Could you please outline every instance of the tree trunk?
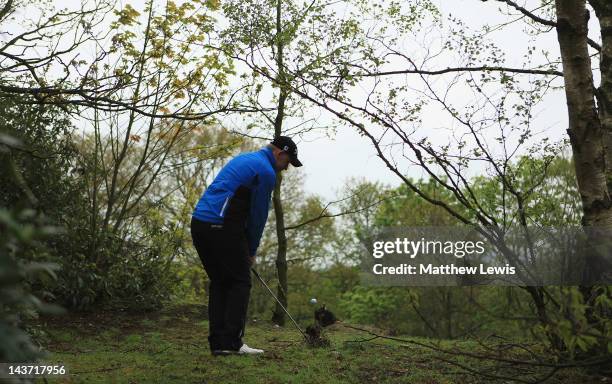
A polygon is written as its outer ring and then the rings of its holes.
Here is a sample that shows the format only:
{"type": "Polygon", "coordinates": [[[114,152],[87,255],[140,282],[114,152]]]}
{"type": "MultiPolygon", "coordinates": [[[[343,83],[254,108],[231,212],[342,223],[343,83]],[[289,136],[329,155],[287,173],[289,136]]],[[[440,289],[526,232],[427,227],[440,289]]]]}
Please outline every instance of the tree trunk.
{"type": "MultiPolygon", "coordinates": [[[[610,211],[610,197],[612,190],[612,88],[612,4],[607,0],[592,0],[590,2],[594,9],[599,20],[602,39],[602,49],[600,53],[600,64],[601,84],[596,94],[598,103],[603,140],[604,152],[606,168],[605,170],[607,182],[608,212],[610,211]]],[[[612,225],[609,212],[606,220],[608,226],[612,225]]]]}
{"type": "MultiPolygon", "coordinates": [[[[286,259],[287,247],[287,240],[285,230],[283,209],[281,195],[282,175],[278,171],[276,183],[273,195],[273,200],[276,222],[276,229],[278,244],[276,264],[278,280],[277,297],[284,307],[288,308],[287,294],[288,290],[287,277],[287,263],[286,259]]],[[[285,106],[285,102],[288,96],[286,87],[284,86],[285,78],[283,59],[283,43],[281,34],[282,30],[281,25],[281,0],[277,0],[276,41],[276,62],[278,70],[277,83],[280,84],[280,91],[276,117],[274,123],[275,137],[282,135],[282,128],[285,106]]],[[[273,315],[272,320],[275,324],[281,325],[285,325],[285,313],[277,302],[273,315]]]]}
{"type": "MultiPolygon", "coordinates": [[[[601,279],[609,266],[606,249],[610,249],[609,239],[612,238],[612,206],[610,196],[611,177],[610,134],[612,127],[610,116],[610,94],[612,90],[612,35],[612,6],[606,1],[591,1],[601,22],[603,39],[601,58],[602,86],[595,90],[587,42],[589,13],[586,8],[586,0],[556,0],[557,32],[561,53],[569,118],[569,127],[567,131],[571,142],[579,191],[582,199],[583,213],[582,223],[587,232],[588,244],[598,245],[585,251],[587,264],[584,273],[584,282],[587,286],[601,279]],[[599,112],[595,102],[596,94],[599,105],[599,112]]],[[[592,296],[584,290],[587,300],[592,296]]]]}
{"type": "MultiPolygon", "coordinates": [[[[612,188],[611,146],[612,142],[612,27],[612,4],[607,0],[589,0],[601,25],[602,43],[600,68],[601,74],[601,86],[596,90],[594,86],[591,63],[587,44],[589,12],[586,8],[586,0],[556,0],[557,30],[562,59],[569,118],[568,134],[571,142],[579,191],[581,196],[583,209],[582,225],[586,232],[586,243],[584,248],[586,262],[580,289],[586,308],[585,315],[588,322],[601,331],[603,326],[596,318],[606,314],[595,314],[595,301],[600,294],[610,295],[610,289],[598,289],[596,284],[610,279],[609,273],[612,268],[609,258],[612,251],[612,206],[610,197],[612,188]]],[[[599,347],[605,352],[607,342],[602,342],[599,347]]]]}
{"type": "MultiPolygon", "coordinates": [[[[276,219],[276,230],[278,242],[276,265],[278,280],[277,297],[286,309],[288,305],[287,296],[287,263],[286,259],[287,247],[287,240],[284,225],[284,219],[283,208],[281,198],[281,191],[282,175],[278,172],[273,198],[273,202],[276,219]]],[[[277,302],[273,315],[272,320],[275,324],[281,325],[285,325],[285,313],[277,302]]]]}

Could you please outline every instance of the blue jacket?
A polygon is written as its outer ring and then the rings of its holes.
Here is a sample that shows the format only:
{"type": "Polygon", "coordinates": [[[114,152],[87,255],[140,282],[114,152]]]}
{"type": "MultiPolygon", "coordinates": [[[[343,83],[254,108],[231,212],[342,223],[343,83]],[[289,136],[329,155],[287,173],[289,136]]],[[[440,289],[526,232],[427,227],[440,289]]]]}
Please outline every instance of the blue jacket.
{"type": "Polygon", "coordinates": [[[222,169],[197,203],[192,216],[201,221],[246,229],[247,238],[250,256],[255,255],[267,220],[271,196],[276,182],[275,160],[271,149],[264,148],[256,152],[244,153],[237,156],[227,163],[222,169]]]}

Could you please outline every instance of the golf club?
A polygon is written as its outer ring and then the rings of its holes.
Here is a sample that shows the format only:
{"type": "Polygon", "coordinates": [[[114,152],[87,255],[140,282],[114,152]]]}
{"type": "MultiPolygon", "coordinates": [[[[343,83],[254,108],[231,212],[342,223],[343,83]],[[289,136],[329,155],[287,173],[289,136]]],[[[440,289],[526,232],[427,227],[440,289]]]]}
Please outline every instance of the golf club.
{"type": "Polygon", "coordinates": [[[291,320],[295,326],[299,331],[305,339],[307,341],[309,340],[307,336],[297,323],[278,299],[269,287],[260,276],[257,271],[253,268],[251,268],[254,274],[261,283],[266,287],[270,294],[276,301],[283,310],[291,320]]]}

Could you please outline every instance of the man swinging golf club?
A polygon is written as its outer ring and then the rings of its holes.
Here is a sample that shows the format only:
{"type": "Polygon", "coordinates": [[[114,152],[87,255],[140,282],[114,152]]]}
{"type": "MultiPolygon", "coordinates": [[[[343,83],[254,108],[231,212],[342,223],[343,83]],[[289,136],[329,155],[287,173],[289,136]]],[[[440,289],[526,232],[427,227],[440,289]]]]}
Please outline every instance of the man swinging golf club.
{"type": "Polygon", "coordinates": [[[303,166],[297,156],[297,146],[290,137],[280,136],[259,151],[241,154],[235,157],[224,166],[198,202],[192,215],[191,232],[194,245],[210,279],[209,300],[209,342],[212,355],[245,354],[261,354],[264,350],[252,348],[242,342],[246,320],[246,316],[251,286],[251,278],[250,269],[254,262],[256,253],[268,215],[270,199],[276,182],[276,173],[287,169],[289,164],[298,167],[303,166]]]}

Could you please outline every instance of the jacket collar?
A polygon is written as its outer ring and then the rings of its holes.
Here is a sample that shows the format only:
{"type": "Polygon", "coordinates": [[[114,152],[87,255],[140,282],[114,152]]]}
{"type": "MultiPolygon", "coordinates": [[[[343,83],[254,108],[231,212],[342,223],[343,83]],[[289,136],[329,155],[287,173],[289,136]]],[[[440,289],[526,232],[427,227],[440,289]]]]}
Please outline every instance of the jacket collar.
{"type": "Polygon", "coordinates": [[[267,157],[270,162],[271,166],[275,173],[276,173],[276,163],[272,150],[269,148],[265,147],[260,150],[267,156],[267,157]]]}

